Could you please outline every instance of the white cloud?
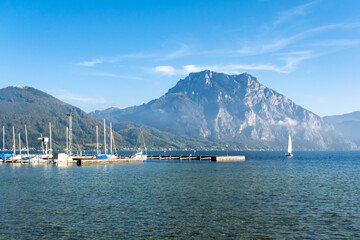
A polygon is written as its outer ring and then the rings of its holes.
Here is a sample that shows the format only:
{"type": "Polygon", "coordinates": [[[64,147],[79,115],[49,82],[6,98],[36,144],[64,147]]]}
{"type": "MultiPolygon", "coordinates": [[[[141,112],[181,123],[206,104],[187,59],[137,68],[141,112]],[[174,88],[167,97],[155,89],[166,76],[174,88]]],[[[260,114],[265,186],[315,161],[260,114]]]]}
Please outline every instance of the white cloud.
{"type": "Polygon", "coordinates": [[[260,64],[242,65],[231,64],[229,65],[221,65],[203,66],[189,65],[185,65],[180,68],[175,68],[172,66],[159,66],[152,68],[153,72],[162,73],[162,74],[171,76],[172,75],[186,75],[192,72],[198,72],[204,70],[209,70],[226,73],[231,74],[238,74],[245,70],[254,70],[273,71],[283,73],[287,72],[286,71],[273,65],[260,64]]]}
{"type": "Polygon", "coordinates": [[[167,75],[172,75],[177,74],[177,70],[174,67],[170,66],[156,66],[156,67],[152,69],[154,70],[152,71],[157,72],[167,75]]]}
{"type": "Polygon", "coordinates": [[[182,72],[185,72],[183,73],[187,74],[191,72],[198,72],[203,70],[213,68],[209,66],[201,66],[189,65],[185,65],[184,67],[183,65],[182,72]]]}
{"type": "Polygon", "coordinates": [[[279,125],[284,126],[295,126],[299,123],[294,119],[292,119],[287,117],[283,120],[285,121],[281,120],[280,120],[275,124],[279,125]]]}
{"type": "Polygon", "coordinates": [[[88,67],[92,67],[96,65],[104,62],[106,60],[102,58],[98,58],[93,60],[81,62],[80,61],[79,65],[88,67]]]}
{"type": "Polygon", "coordinates": [[[242,65],[238,65],[234,64],[236,65],[228,65],[216,66],[217,70],[214,71],[220,71],[229,73],[238,74],[239,72],[239,70],[254,70],[269,71],[273,71],[281,73],[286,73],[286,71],[274,65],[268,64],[258,64],[242,65]]]}

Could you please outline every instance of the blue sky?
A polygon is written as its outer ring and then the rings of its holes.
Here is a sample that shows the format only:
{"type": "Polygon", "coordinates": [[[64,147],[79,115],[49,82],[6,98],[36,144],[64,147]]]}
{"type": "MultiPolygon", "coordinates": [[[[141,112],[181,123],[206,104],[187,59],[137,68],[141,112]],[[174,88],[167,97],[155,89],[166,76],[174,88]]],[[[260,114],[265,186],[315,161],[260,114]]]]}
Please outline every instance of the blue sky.
{"type": "Polygon", "coordinates": [[[360,1],[355,0],[273,1],[268,0],[238,1],[105,1],[32,1],[0,0],[0,87],[13,86],[31,86],[49,93],[86,111],[100,110],[113,106],[122,108],[145,103],[162,95],[190,72],[207,69],[232,74],[247,72],[258,78],[265,85],[285,95],[296,103],[322,116],[345,113],[360,110],[360,1]]]}

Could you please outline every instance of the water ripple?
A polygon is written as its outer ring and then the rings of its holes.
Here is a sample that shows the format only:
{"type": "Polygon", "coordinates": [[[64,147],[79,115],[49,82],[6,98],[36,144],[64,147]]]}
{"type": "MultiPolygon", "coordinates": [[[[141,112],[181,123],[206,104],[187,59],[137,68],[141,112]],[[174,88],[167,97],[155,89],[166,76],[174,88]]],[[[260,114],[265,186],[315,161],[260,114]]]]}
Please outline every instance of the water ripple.
{"type": "Polygon", "coordinates": [[[149,161],[142,164],[137,164],[60,168],[53,166],[0,166],[0,239],[47,239],[51,238],[76,239],[80,238],[97,239],[109,238],[114,239],[166,239],[170,238],[183,239],[264,239],[268,238],[295,239],[313,238],[311,239],[360,238],[360,175],[360,152],[299,152],[294,159],[284,159],[282,153],[272,152],[248,152],[246,162],[236,163],[218,163],[202,161],[149,161]]]}

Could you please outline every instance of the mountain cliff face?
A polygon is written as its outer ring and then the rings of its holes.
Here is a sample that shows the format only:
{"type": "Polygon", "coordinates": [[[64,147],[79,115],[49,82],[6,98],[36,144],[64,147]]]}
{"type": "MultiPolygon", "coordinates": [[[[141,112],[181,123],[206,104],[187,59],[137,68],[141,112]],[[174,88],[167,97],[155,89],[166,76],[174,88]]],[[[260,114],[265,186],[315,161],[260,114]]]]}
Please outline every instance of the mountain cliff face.
{"type": "Polygon", "coordinates": [[[333,125],[340,132],[346,137],[353,141],[353,142],[359,146],[360,146],[360,111],[350,113],[341,115],[331,116],[327,116],[323,118],[325,121],[333,125]]]}
{"type": "Polygon", "coordinates": [[[102,111],[93,112],[92,115],[97,118],[105,118],[115,122],[129,121],[146,125],[181,136],[186,136],[199,139],[203,139],[222,144],[229,144],[233,147],[244,149],[285,149],[289,132],[293,135],[294,149],[353,149],[357,147],[350,141],[345,139],[336,131],[332,125],[325,122],[317,115],[297,105],[286,97],[264,86],[254,77],[246,73],[238,75],[229,75],[206,70],[198,73],[193,73],[181,80],[163,96],[144,105],[121,109],[112,108],[102,111]]]}

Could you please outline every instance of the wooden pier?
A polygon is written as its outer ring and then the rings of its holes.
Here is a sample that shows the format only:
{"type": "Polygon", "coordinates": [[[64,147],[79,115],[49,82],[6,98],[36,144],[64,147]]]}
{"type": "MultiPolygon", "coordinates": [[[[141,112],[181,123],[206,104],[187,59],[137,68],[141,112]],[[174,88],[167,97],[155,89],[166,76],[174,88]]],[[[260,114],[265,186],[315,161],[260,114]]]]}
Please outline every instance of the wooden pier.
{"type": "Polygon", "coordinates": [[[148,155],[147,159],[150,160],[156,159],[159,160],[206,160],[220,162],[228,162],[245,161],[245,156],[224,156],[204,155],[185,155],[187,156],[181,155],[148,155]]]}

